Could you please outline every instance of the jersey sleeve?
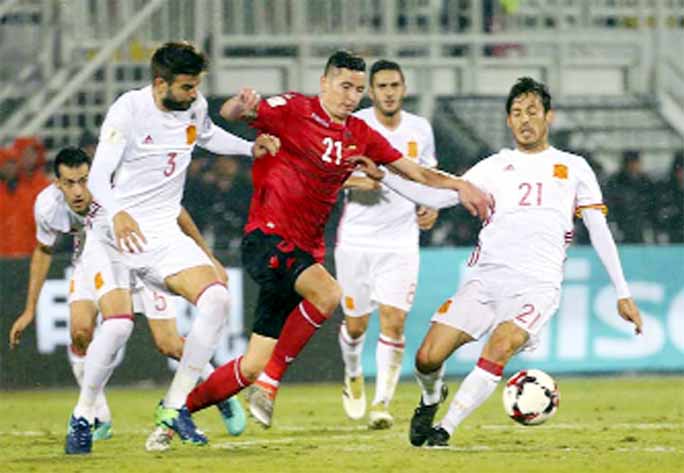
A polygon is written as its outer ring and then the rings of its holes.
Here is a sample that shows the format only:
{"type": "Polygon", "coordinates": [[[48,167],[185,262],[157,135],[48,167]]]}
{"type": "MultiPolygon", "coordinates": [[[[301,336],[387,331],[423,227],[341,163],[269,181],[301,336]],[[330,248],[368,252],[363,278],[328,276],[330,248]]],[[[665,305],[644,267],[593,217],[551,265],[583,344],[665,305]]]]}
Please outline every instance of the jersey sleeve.
{"type": "Polygon", "coordinates": [[[426,119],[425,121],[426,145],[420,157],[420,161],[421,165],[428,167],[437,167],[438,163],[436,156],[434,135],[432,127],[426,119]]]}
{"type": "Polygon", "coordinates": [[[131,139],[132,131],[132,113],[130,99],[126,93],[115,101],[110,108],[101,127],[99,142],[116,145],[124,144],[131,139]]]}
{"type": "Polygon", "coordinates": [[[52,229],[42,214],[40,206],[40,201],[36,200],[34,207],[34,216],[36,224],[36,239],[40,244],[51,247],[55,244],[58,234],[53,228],[52,229]]]}
{"type": "Polygon", "coordinates": [[[480,161],[471,168],[465,173],[463,174],[462,178],[484,191],[491,192],[491,186],[490,182],[491,178],[490,167],[490,158],[488,158],[480,161]]]}
{"type": "Polygon", "coordinates": [[[257,106],[257,118],[251,122],[251,126],[267,133],[280,134],[287,125],[287,121],[295,106],[296,96],[289,94],[283,94],[260,100],[257,106]]]}
{"type": "Polygon", "coordinates": [[[379,133],[364,123],[367,133],[365,153],[368,158],[379,164],[389,164],[403,157],[402,153],[397,150],[379,133]]]}
{"type": "Polygon", "coordinates": [[[577,166],[577,178],[578,180],[575,201],[576,201],[576,212],[577,216],[581,216],[582,210],[594,208],[600,210],[605,214],[607,213],[607,208],[603,202],[603,196],[595,174],[586,161],[582,159],[577,166]]]}

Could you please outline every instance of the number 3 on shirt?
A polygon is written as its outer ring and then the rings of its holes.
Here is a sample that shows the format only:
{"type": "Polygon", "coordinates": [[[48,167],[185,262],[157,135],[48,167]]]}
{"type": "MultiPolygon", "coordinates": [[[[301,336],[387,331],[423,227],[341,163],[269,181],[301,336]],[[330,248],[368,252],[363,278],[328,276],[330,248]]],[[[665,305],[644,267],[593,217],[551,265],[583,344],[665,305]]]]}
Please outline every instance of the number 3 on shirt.
{"type": "Polygon", "coordinates": [[[332,155],[335,151],[334,165],[340,165],[342,158],[342,144],[340,141],[336,141],[329,137],[325,137],[323,140],[323,143],[326,148],[324,153],[321,158],[323,162],[332,163],[333,161],[332,155]]]}
{"type": "Polygon", "coordinates": [[[177,153],[172,152],[167,155],[168,159],[167,160],[167,166],[163,172],[164,176],[168,177],[172,175],[175,170],[176,166],[176,164],[175,160],[177,156],[177,153]]]}
{"type": "Polygon", "coordinates": [[[523,191],[523,194],[519,202],[519,206],[530,206],[534,204],[537,206],[541,206],[542,202],[542,196],[543,182],[536,182],[534,186],[528,182],[524,182],[519,185],[518,189],[523,191]]]}

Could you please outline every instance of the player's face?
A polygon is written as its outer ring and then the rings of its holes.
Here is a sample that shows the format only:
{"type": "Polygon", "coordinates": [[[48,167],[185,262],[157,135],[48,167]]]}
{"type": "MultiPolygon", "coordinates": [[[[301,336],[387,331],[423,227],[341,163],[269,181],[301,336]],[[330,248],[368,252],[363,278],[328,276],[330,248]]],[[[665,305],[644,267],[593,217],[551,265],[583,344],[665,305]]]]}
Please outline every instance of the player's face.
{"type": "Polygon", "coordinates": [[[162,79],[160,84],[161,90],[162,104],[167,110],[178,111],[188,110],[196,99],[198,92],[198,88],[201,82],[201,76],[196,76],[184,74],[178,74],[170,85],[162,79]]]}
{"type": "Polygon", "coordinates": [[[87,213],[91,200],[91,195],[87,187],[87,183],[89,168],[88,164],[82,164],[77,167],[70,167],[63,165],[58,166],[60,175],[56,181],[57,186],[62,192],[69,207],[77,214],[84,215],[87,213]]]}
{"type": "Polygon", "coordinates": [[[369,95],[373,101],[374,107],[386,116],[392,116],[401,110],[406,91],[405,83],[399,71],[391,70],[381,70],[374,75],[372,81],[369,91],[369,95]]]}
{"type": "Polygon", "coordinates": [[[355,71],[344,68],[331,68],[327,75],[322,76],[321,81],[321,101],[324,107],[334,120],[342,122],[357,108],[363,96],[365,88],[365,72],[361,71],[355,71]]]}
{"type": "Polygon", "coordinates": [[[539,96],[533,93],[529,93],[516,97],[513,101],[510,112],[507,118],[507,123],[513,134],[516,143],[519,148],[526,151],[531,152],[541,151],[548,146],[548,131],[553,115],[551,111],[545,112],[543,105],[539,96]]]}

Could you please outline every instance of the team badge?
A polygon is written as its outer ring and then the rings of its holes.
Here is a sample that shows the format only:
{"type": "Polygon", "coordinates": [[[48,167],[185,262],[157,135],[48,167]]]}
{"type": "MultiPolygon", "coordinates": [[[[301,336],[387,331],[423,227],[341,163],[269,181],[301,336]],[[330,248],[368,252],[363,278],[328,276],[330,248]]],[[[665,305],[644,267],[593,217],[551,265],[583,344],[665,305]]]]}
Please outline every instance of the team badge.
{"type": "Polygon", "coordinates": [[[345,305],[346,309],[350,310],[354,310],[355,308],[355,302],[352,296],[345,296],[345,305]]]}
{"type": "Polygon", "coordinates": [[[101,289],[104,285],[104,281],[101,273],[100,272],[96,273],[94,280],[95,286],[95,287],[97,290],[101,289]]]}
{"type": "Polygon", "coordinates": [[[553,177],[561,179],[568,179],[568,169],[566,165],[562,164],[554,164],[553,177]]]}
{"type": "Polygon", "coordinates": [[[448,299],[440,306],[437,312],[440,314],[445,314],[449,309],[452,303],[452,299],[448,299]]]}
{"type": "Polygon", "coordinates": [[[418,145],[416,141],[409,141],[407,145],[408,145],[407,153],[410,158],[418,158],[418,145]]]}
{"type": "Polygon", "coordinates": [[[193,123],[193,125],[189,125],[186,130],[186,144],[190,145],[194,143],[195,142],[197,137],[197,132],[196,127],[193,123]]]}

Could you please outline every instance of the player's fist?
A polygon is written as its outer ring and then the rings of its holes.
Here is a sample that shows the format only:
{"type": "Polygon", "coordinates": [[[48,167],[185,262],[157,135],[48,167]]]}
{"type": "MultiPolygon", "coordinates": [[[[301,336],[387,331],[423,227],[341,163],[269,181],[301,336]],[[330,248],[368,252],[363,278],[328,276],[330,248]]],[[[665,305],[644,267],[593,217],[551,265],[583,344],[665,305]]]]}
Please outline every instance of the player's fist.
{"type": "Polygon", "coordinates": [[[255,141],[252,149],[252,153],[254,158],[259,158],[267,154],[273,156],[279,151],[281,144],[280,139],[275,136],[267,134],[260,134],[255,141]]]}
{"type": "Polygon", "coordinates": [[[384,176],[384,171],[379,168],[374,161],[367,157],[359,155],[360,156],[354,156],[349,158],[349,162],[355,165],[355,169],[363,172],[370,178],[380,182],[384,176]]]}
{"type": "Polygon", "coordinates": [[[421,231],[422,230],[430,230],[434,225],[437,219],[439,213],[438,210],[432,209],[428,207],[419,206],[416,211],[417,223],[421,231]]]}
{"type": "Polygon", "coordinates": [[[13,349],[20,343],[21,337],[23,332],[33,320],[33,313],[30,311],[25,311],[17,318],[11,328],[10,333],[9,340],[10,348],[13,349]]]}
{"type": "Polygon", "coordinates": [[[623,298],[618,300],[617,305],[618,312],[621,317],[625,320],[634,324],[635,326],[635,334],[641,334],[643,324],[639,309],[634,302],[632,298],[623,298]]]}
{"type": "Polygon", "coordinates": [[[260,95],[253,89],[245,88],[240,90],[238,94],[225,102],[222,106],[219,113],[225,120],[235,120],[248,117],[255,112],[258,103],[260,99],[260,95]]]}
{"type": "Polygon", "coordinates": [[[488,217],[491,206],[491,202],[489,196],[483,192],[478,188],[466,180],[460,179],[456,189],[459,194],[459,199],[461,203],[472,215],[484,220],[488,217]]]}
{"type": "Polygon", "coordinates": [[[126,211],[118,211],[113,218],[113,229],[115,241],[120,251],[127,251],[131,253],[135,253],[136,249],[141,253],[143,250],[142,244],[147,242],[139,227],[138,223],[126,211]]]}

